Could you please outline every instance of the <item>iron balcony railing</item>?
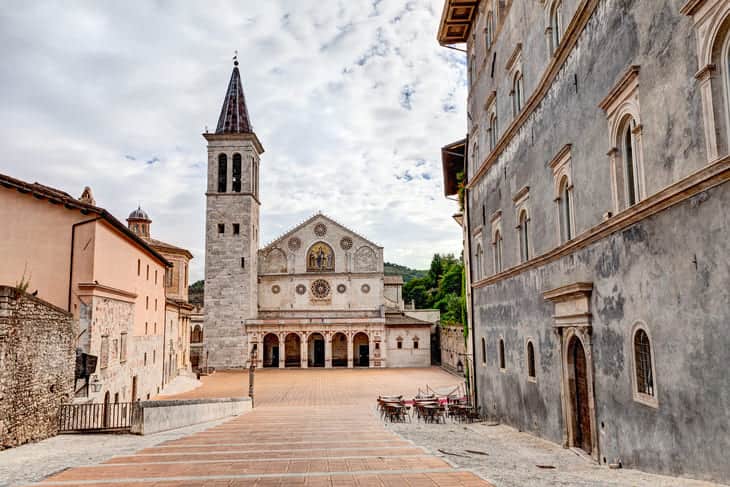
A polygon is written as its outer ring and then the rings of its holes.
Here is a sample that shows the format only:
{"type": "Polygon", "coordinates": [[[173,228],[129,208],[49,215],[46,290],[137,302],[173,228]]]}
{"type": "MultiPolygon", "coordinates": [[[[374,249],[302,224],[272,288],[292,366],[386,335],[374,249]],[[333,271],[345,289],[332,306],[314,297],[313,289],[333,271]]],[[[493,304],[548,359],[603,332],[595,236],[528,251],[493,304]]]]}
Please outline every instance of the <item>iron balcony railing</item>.
{"type": "Polygon", "coordinates": [[[129,402],[122,403],[98,403],[76,404],[65,404],[61,405],[59,417],[59,433],[110,431],[122,431],[129,430],[141,411],[138,404],[129,402]]]}

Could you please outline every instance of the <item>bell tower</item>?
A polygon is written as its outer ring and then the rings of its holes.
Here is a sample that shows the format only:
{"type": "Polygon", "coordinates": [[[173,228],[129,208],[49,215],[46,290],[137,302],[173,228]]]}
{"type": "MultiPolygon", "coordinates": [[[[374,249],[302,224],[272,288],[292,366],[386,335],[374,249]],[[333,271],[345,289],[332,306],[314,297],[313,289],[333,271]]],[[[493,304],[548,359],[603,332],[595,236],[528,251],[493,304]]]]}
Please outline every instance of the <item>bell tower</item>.
{"type": "Polygon", "coordinates": [[[206,245],[204,313],[204,339],[208,366],[221,369],[246,367],[248,363],[245,321],[257,317],[257,253],[259,245],[259,168],[260,156],[264,150],[251,125],[242,86],[237,57],[236,59],[215,132],[202,134],[207,141],[208,159],[206,202],[206,245]]]}

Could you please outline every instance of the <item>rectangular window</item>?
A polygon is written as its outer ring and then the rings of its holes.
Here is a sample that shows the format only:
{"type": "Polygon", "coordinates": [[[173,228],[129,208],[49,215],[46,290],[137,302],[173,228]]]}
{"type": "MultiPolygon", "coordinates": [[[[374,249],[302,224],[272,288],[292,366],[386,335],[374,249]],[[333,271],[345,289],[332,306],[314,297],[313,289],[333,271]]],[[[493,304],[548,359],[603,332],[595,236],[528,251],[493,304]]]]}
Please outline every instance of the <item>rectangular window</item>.
{"type": "Polygon", "coordinates": [[[419,347],[419,343],[416,339],[413,343],[413,347],[414,349],[418,349],[419,347]]]}
{"type": "Polygon", "coordinates": [[[402,341],[398,341],[397,344],[397,349],[401,349],[403,348],[403,344],[402,341]]]}
{"type": "Polygon", "coordinates": [[[149,296],[146,296],[146,308],[148,311],[149,307],[149,296]]]}
{"type": "Polygon", "coordinates": [[[218,224],[218,233],[220,234],[224,234],[225,230],[225,224],[218,224]]]}
{"type": "Polygon", "coordinates": [[[241,267],[245,269],[245,259],[243,256],[241,259],[241,267]]]}
{"type": "Polygon", "coordinates": [[[158,282],[158,272],[159,271],[155,270],[155,276],[154,281],[156,286],[158,282]]]}
{"type": "Polygon", "coordinates": [[[150,274],[149,264],[148,266],[147,264],[146,269],[146,280],[149,280],[150,274]]]}
{"type": "Polygon", "coordinates": [[[138,259],[137,266],[137,275],[140,276],[141,274],[141,263],[140,259],[138,259]]]}
{"type": "Polygon", "coordinates": [[[126,362],[127,358],[127,333],[121,333],[120,338],[120,362],[122,363],[126,362]]]}
{"type": "Polygon", "coordinates": [[[235,235],[239,235],[240,231],[240,224],[236,223],[234,223],[233,226],[233,234],[235,235]]]}

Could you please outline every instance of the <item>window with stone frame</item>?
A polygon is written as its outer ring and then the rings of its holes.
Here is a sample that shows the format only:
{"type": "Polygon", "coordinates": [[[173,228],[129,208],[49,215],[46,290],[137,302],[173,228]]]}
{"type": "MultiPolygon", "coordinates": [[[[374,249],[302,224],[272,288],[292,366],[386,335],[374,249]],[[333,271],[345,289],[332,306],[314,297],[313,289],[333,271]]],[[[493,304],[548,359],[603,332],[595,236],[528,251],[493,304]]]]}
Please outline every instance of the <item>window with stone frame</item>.
{"type": "Polygon", "coordinates": [[[645,196],[642,139],[642,128],[640,116],[639,91],[639,66],[631,66],[618,81],[609,93],[599,105],[605,111],[607,118],[610,149],[608,150],[613,206],[613,213],[617,213],[632,206],[642,200],[645,196]]]}
{"type": "Polygon", "coordinates": [[[474,280],[476,281],[480,280],[483,276],[483,249],[480,242],[478,243],[476,249],[475,261],[474,272],[474,280]]]}
{"type": "Polygon", "coordinates": [[[397,344],[397,349],[402,349],[403,347],[403,339],[400,337],[399,336],[396,340],[397,344]]]}
{"type": "Polygon", "coordinates": [[[120,361],[121,363],[125,363],[127,359],[127,333],[123,331],[120,335],[120,361]]]}
{"type": "Polygon", "coordinates": [[[571,145],[567,143],[558,153],[549,164],[553,171],[554,185],[554,200],[556,205],[558,228],[558,240],[560,244],[567,242],[575,237],[575,223],[573,193],[571,153],[571,145]]]}
{"type": "Polygon", "coordinates": [[[518,249],[518,253],[521,263],[527,262],[531,257],[530,245],[531,245],[529,222],[530,222],[528,206],[529,198],[529,186],[525,186],[512,197],[515,205],[516,217],[517,224],[516,226],[518,249]]]}
{"type": "Polygon", "coordinates": [[[527,367],[528,379],[536,379],[535,353],[534,346],[532,340],[528,340],[527,345],[527,367]]]}
{"type": "Polygon", "coordinates": [[[486,14],[485,31],[484,29],[485,37],[485,49],[487,52],[491,50],[494,39],[494,17],[491,11],[486,14]]]}
{"type": "Polygon", "coordinates": [[[108,367],[109,363],[109,337],[106,335],[101,336],[100,352],[100,356],[99,360],[100,364],[100,368],[104,369],[108,367]]]}
{"type": "Polygon", "coordinates": [[[682,14],[692,17],[695,31],[698,64],[695,76],[700,91],[707,157],[708,161],[713,161],[730,154],[730,3],[724,0],[691,1],[687,0],[680,10],[682,14]]]}
{"type": "Polygon", "coordinates": [[[419,349],[419,341],[418,337],[414,337],[413,340],[413,349],[419,349]]]}
{"type": "Polygon", "coordinates": [[[492,246],[493,264],[494,274],[500,273],[503,269],[503,244],[501,216],[501,211],[497,211],[491,218],[492,232],[492,246]]]}
{"type": "Polygon", "coordinates": [[[549,51],[551,55],[556,52],[562,40],[564,26],[563,13],[563,5],[562,0],[553,0],[546,3],[548,19],[546,31],[549,51]]]}
{"type": "Polygon", "coordinates": [[[655,371],[654,358],[651,344],[651,340],[646,325],[642,322],[637,322],[634,326],[632,336],[632,349],[634,378],[633,383],[633,395],[635,400],[649,406],[658,407],[655,380],[655,371]]]}
{"type": "Polygon", "coordinates": [[[494,103],[489,113],[489,122],[488,129],[489,145],[490,151],[493,151],[496,147],[499,138],[498,129],[498,121],[496,107],[496,103],[494,103]]]}
{"type": "Polygon", "coordinates": [[[515,75],[513,79],[511,95],[512,97],[513,117],[517,117],[522,109],[523,105],[524,94],[523,87],[523,78],[522,73],[518,71],[515,75]]]}

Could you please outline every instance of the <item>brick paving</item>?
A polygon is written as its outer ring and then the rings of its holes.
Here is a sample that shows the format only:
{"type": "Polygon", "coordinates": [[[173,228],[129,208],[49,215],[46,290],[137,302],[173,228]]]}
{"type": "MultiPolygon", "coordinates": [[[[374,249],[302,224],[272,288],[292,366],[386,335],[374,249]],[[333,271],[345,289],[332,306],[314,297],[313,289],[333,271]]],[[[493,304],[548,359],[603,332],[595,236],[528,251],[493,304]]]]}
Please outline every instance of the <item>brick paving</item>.
{"type": "MultiPolygon", "coordinates": [[[[253,411],[207,430],[140,450],[134,454],[114,457],[103,463],[66,470],[43,481],[40,486],[62,485],[159,487],[236,486],[383,486],[474,487],[491,485],[471,472],[456,468],[385,428],[373,412],[377,394],[403,394],[410,397],[427,384],[435,388],[457,384],[460,380],[437,369],[364,370],[263,370],[256,373],[256,407],[253,411]]],[[[246,373],[226,372],[203,378],[203,386],[174,398],[241,396],[248,387],[246,373]]]]}

